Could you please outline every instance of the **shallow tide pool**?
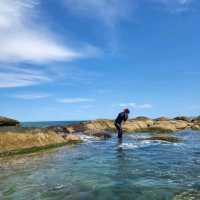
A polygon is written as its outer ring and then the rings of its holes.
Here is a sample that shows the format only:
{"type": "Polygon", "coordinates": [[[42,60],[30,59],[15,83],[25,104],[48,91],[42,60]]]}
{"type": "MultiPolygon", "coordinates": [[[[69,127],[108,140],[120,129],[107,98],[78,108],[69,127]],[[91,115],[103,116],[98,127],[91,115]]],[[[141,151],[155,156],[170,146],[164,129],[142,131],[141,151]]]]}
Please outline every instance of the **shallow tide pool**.
{"type": "Polygon", "coordinates": [[[90,137],[84,137],[85,143],[74,146],[66,146],[61,148],[35,154],[23,156],[16,156],[0,160],[0,199],[5,200],[29,200],[33,199],[58,200],[62,199],[85,200],[108,200],[112,199],[121,200],[181,200],[200,200],[200,132],[184,131],[176,134],[177,137],[182,139],[183,141],[179,143],[171,143],[158,141],[142,140],[136,140],[141,137],[146,138],[151,134],[146,133],[130,134],[125,135],[121,144],[114,134],[111,140],[100,140],[90,137]]]}

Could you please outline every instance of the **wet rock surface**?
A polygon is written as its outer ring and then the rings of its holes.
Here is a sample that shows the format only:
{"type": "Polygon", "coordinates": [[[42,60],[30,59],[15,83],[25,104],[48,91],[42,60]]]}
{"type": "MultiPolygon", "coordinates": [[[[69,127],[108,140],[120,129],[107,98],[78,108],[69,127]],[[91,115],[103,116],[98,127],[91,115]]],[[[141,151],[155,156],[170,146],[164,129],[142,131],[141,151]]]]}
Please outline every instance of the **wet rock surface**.
{"type": "Polygon", "coordinates": [[[200,200],[200,191],[196,190],[191,190],[183,192],[180,194],[175,195],[175,197],[171,200],[200,200]]]}
{"type": "MultiPolygon", "coordinates": [[[[62,126],[53,126],[46,128],[24,128],[16,126],[19,122],[5,118],[0,118],[5,124],[16,125],[9,127],[7,126],[0,129],[0,153],[4,151],[12,151],[17,149],[21,149],[32,148],[65,143],[69,141],[72,142],[72,141],[76,142],[81,140],[77,134],[79,133],[87,135],[106,139],[111,137],[111,133],[117,132],[113,120],[108,120],[104,119],[85,121],[78,124],[62,126]]],[[[139,132],[153,132],[158,133],[175,132],[183,130],[188,129],[200,130],[200,117],[195,118],[191,120],[186,117],[178,117],[171,119],[163,117],[155,119],[151,119],[143,116],[128,120],[124,125],[123,123],[123,128],[124,132],[132,132],[130,133],[139,132]]],[[[170,142],[179,142],[178,139],[168,135],[157,135],[147,139],[154,140],[160,140],[170,142]]]]}
{"type": "Polygon", "coordinates": [[[160,135],[157,135],[145,138],[139,138],[136,140],[145,140],[143,141],[147,140],[158,141],[163,141],[173,143],[181,142],[182,140],[174,136],[172,136],[168,134],[164,134],[160,135]]]}

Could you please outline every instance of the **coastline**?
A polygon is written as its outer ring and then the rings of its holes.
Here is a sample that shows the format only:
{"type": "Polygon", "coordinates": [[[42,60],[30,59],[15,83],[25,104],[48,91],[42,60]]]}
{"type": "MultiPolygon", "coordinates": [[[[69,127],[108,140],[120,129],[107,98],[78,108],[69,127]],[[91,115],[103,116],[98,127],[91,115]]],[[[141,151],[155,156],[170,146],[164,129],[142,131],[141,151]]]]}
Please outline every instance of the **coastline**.
{"type": "MultiPolygon", "coordinates": [[[[105,139],[112,137],[111,133],[115,132],[113,120],[103,119],[95,120],[86,121],[69,125],[69,124],[61,126],[52,126],[45,128],[26,128],[20,127],[20,123],[16,120],[16,126],[3,126],[0,130],[0,157],[1,157],[19,154],[24,154],[59,147],[65,145],[71,144],[75,144],[83,142],[79,136],[80,133],[86,135],[88,135],[105,139]]],[[[200,130],[200,121],[199,117],[192,119],[185,117],[177,117],[173,119],[170,119],[163,117],[155,119],[151,119],[146,117],[137,117],[137,118],[128,120],[124,125],[124,133],[147,132],[154,132],[158,134],[172,133],[188,129],[196,130],[200,130]]]]}

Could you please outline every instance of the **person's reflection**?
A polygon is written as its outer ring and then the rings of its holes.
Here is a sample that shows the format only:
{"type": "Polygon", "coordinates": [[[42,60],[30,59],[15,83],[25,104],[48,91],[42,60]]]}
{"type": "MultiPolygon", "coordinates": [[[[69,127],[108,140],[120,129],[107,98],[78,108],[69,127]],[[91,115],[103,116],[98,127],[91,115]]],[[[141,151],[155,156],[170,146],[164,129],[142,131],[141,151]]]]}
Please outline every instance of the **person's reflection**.
{"type": "Polygon", "coordinates": [[[119,173],[120,177],[124,172],[124,169],[126,172],[126,153],[124,149],[123,148],[123,140],[122,138],[118,138],[117,145],[116,158],[117,158],[116,162],[118,163],[116,163],[118,168],[117,173],[119,173]]]}

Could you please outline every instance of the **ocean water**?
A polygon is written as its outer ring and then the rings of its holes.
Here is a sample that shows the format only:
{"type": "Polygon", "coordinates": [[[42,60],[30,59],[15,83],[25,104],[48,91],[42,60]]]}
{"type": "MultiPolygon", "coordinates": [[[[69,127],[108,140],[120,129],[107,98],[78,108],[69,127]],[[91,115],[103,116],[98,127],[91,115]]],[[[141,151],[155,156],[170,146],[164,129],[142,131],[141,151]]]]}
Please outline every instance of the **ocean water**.
{"type": "Polygon", "coordinates": [[[0,159],[0,199],[4,200],[27,200],[25,199],[33,200],[37,199],[42,200],[60,200],[64,199],[71,200],[140,200],[200,200],[200,132],[188,131],[181,132],[174,134],[183,141],[179,143],[170,143],[166,142],[145,140],[136,140],[139,138],[145,138],[151,135],[151,133],[125,134],[122,142],[118,141],[114,133],[112,139],[106,140],[101,140],[91,137],[81,136],[85,142],[74,146],[65,146],[61,148],[29,155],[0,159]]]}
{"type": "Polygon", "coordinates": [[[79,121],[42,121],[38,122],[21,122],[21,126],[23,127],[30,128],[34,127],[32,128],[45,128],[51,126],[62,126],[66,125],[77,124],[81,122],[79,121]]]}

